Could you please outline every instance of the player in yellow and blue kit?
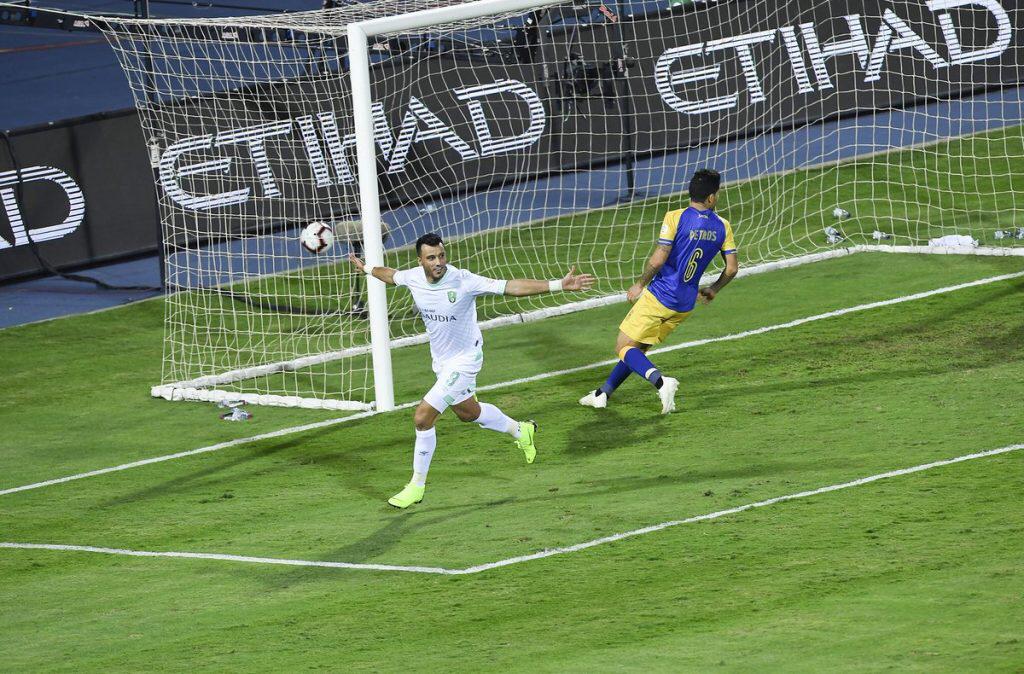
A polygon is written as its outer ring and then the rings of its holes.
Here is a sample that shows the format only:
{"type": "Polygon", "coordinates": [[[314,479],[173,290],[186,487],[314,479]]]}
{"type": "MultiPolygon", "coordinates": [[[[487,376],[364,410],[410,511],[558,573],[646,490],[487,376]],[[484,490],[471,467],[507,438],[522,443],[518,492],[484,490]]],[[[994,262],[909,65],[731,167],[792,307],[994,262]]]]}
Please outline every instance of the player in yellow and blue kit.
{"type": "Polygon", "coordinates": [[[627,292],[627,299],[634,305],[621,324],[616,346],[619,359],[603,386],[580,399],[582,405],[598,408],[606,407],[611,394],[633,371],[658,389],[663,415],[674,410],[678,380],[664,376],[645,354],[650,347],[663,341],[691,312],[698,298],[705,304],[711,302],[720,290],[734,278],[738,271],[737,251],[730,223],[714,212],[721,183],[720,173],[711,169],[697,170],[689,183],[690,204],[687,209],[669,211],[665,216],[655,250],[647,262],[643,274],[627,292]],[[698,287],[703,273],[716,254],[722,254],[726,267],[714,284],[703,288],[698,287]]]}

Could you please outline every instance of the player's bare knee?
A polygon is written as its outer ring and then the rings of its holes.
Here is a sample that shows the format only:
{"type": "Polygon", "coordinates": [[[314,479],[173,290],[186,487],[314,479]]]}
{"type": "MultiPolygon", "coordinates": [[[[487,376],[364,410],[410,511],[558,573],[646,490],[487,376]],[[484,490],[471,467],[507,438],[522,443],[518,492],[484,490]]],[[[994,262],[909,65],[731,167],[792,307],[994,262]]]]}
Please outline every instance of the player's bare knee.
{"type": "Polygon", "coordinates": [[[645,352],[651,346],[637,342],[623,333],[620,334],[616,342],[616,356],[621,359],[623,357],[624,351],[630,348],[638,348],[645,352]]]}
{"type": "Polygon", "coordinates": [[[416,430],[425,431],[433,427],[437,416],[437,412],[427,404],[423,403],[416,408],[413,419],[416,430]]]}
{"type": "Polygon", "coordinates": [[[474,422],[479,416],[479,410],[468,410],[460,408],[453,408],[453,410],[459,420],[465,422],[474,422]]]}
{"type": "Polygon", "coordinates": [[[623,334],[619,333],[615,346],[615,351],[617,355],[622,351],[622,349],[632,343],[632,340],[623,334]]]}

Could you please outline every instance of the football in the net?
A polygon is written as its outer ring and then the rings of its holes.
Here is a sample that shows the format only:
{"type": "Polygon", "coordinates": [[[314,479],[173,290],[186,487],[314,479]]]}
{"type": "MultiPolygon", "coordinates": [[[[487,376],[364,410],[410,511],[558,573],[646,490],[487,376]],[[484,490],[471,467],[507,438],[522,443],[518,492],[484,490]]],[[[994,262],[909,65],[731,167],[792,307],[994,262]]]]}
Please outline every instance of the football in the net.
{"type": "Polygon", "coordinates": [[[311,222],[302,231],[300,237],[300,242],[303,248],[312,253],[317,254],[322,253],[331,248],[334,240],[334,232],[330,226],[322,222],[311,222]]]}

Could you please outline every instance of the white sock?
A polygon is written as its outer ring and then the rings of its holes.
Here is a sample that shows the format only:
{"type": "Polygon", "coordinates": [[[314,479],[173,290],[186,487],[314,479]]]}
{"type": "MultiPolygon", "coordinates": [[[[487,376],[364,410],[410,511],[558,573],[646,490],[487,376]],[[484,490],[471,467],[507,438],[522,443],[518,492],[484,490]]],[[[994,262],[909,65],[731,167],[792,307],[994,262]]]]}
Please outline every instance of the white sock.
{"type": "Polygon", "coordinates": [[[416,430],[416,437],[413,462],[414,473],[411,482],[417,486],[424,486],[429,468],[436,446],[436,433],[434,427],[424,431],[416,430]]]}
{"type": "Polygon", "coordinates": [[[493,405],[486,403],[480,403],[481,411],[479,418],[474,421],[483,428],[495,431],[509,434],[516,438],[520,438],[519,423],[504,414],[500,409],[493,405]]]}

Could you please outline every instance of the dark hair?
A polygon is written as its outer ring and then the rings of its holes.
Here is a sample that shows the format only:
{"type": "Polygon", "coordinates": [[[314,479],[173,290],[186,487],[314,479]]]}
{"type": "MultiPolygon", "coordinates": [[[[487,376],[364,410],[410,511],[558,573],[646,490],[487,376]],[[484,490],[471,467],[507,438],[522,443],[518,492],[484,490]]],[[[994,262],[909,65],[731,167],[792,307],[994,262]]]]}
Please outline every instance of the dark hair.
{"type": "Polygon", "coordinates": [[[708,168],[696,170],[689,184],[689,195],[691,200],[697,202],[703,202],[707,200],[709,196],[719,191],[721,183],[721,176],[718,171],[708,168]]]}
{"type": "Polygon", "coordinates": [[[435,233],[426,233],[418,238],[416,241],[416,252],[418,256],[423,245],[432,246],[437,246],[443,243],[441,237],[435,233]]]}

